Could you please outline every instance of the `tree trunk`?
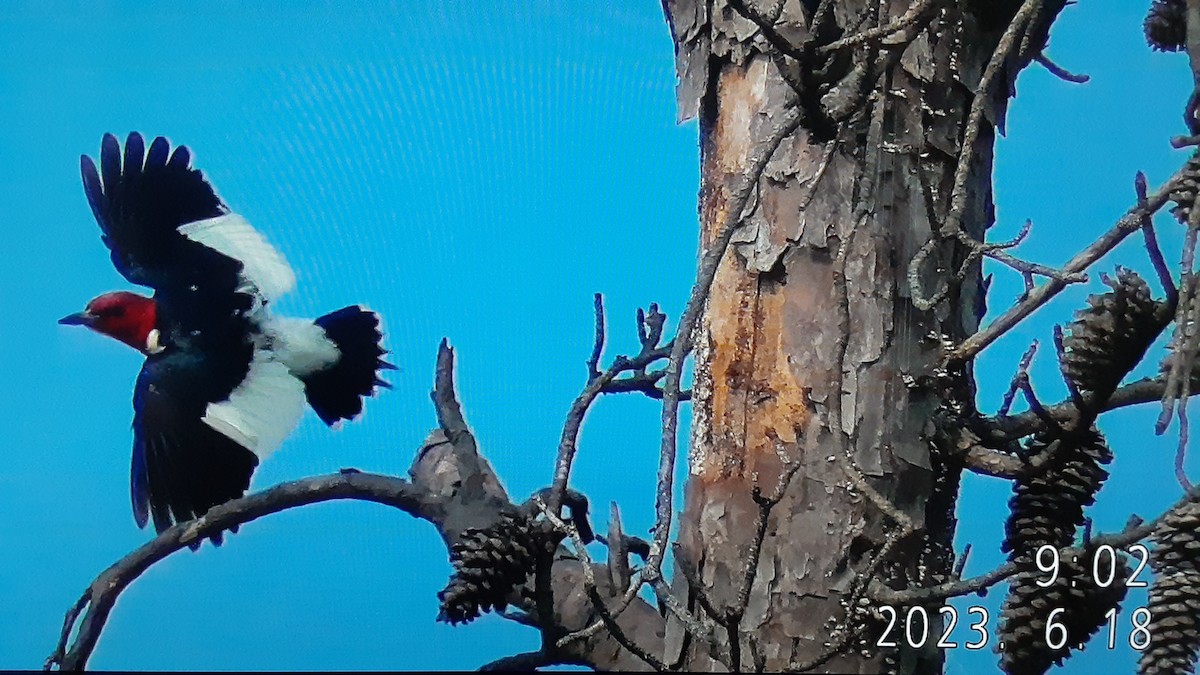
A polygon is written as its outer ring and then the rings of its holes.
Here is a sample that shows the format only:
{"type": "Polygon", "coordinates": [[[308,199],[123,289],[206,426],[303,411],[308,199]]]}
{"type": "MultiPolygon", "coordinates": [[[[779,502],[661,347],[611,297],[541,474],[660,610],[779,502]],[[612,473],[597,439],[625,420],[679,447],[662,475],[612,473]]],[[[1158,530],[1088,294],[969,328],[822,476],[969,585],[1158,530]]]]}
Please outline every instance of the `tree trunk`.
{"type": "MultiPolygon", "coordinates": [[[[676,563],[691,566],[716,608],[736,608],[759,510],[752,491],[771,494],[787,460],[802,464],[769,519],[756,574],[740,625],[740,636],[741,668],[752,667],[756,654],[770,671],[818,660],[846,626],[846,602],[880,556],[876,577],[896,588],[928,584],[949,573],[959,466],[940,460],[930,441],[931,419],[938,407],[972,403],[970,373],[935,373],[946,340],[960,340],[978,328],[979,265],[972,263],[961,281],[953,278],[965,255],[960,245],[942,245],[923,267],[924,294],[949,283],[948,299],[929,311],[916,310],[909,296],[908,263],[945,219],[966,114],[984,66],[1004,26],[979,26],[981,19],[954,7],[933,11],[893,45],[870,42],[841,50],[825,60],[810,48],[803,59],[782,58],[756,25],[722,0],[666,0],[665,5],[676,44],[680,118],[699,117],[702,159],[700,206],[702,249],[711,245],[723,221],[731,187],[794,100],[806,111],[803,125],[775,151],[714,282],[696,339],[691,450],[676,563]],[[880,499],[918,530],[908,537],[878,503],[880,499]],[[867,494],[850,479],[859,471],[878,495],[867,494]],[[844,294],[835,280],[844,246],[844,294]],[[842,458],[845,441],[857,469],[842,458]],[[843,301],[848,309],[849,329],[843,328],[843,301]]],[[[816,2],[788,1],[770,17],[776,30],[796,46],[811,38],[814,47],[900,17],[910,2],[837,1],[825,23],[811,24],[816,2]]],[[[875,646],[880,631],[867,626],[853,648],[816,667],[836,672],[880,672],[901,661],[914,672],[941,672],[941,653],[932,647],[920,653],[889,653],[875,646]]],[[[993,218],[991,187],[993,125],[985,122],[975,144],[962,227],[978,241],[993,218]]],[[[693,643],[687,662],[695,669],[711,669],[715,663],[693,643]]],[[[999,122],[1008,91],[989,101],[989,120],[999,122]]],[[[684,644],[676,624],[668,628],[668,653],[684,644]]],[[[696,591],[686,592],[677,566],[676,590],[695,607],[696,591]]],[[[762,15],[781,3],[758,2],[762,15]]]]}

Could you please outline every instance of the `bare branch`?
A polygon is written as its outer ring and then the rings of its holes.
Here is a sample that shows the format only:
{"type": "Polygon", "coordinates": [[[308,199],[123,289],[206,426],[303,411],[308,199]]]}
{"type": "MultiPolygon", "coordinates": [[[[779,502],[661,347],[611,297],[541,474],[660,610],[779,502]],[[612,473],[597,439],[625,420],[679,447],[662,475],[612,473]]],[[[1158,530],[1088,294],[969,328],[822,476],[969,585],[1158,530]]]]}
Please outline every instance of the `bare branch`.
{"type": "Polygon", "coordinates": [[[559,530],[567,533],[575,546],[575,554],[581,558],[585,590],[602,622],[619,644],[655,670],[662,671],[667,669],[666,664],[640,646],[625,634],[605,604],[598,590],[593,570],[594,566],[586,549],[586,544],[575,526],[561,520],[554,511],[538,497],[534,497],[543,514],[559,530]]]}
{"type": "Polygon", "coordinates": [[[1151,215],[1152,211],[1148,204],[1148,191],[1147,178],[1143,172],[1138,171],[1135,177],[1135,190],[1138,201],[1138,206],[1142,208],[1142,220],[1141,225],[1146,249],[1160,283],[1166,295],[1166,304],[1171,307],[1176,307],[1178,299],[1178,290],[1174,283],[1173,276],[1166,262],[1158,243],[1151,215]]]}
{"type": "MultiPolygon", "coordinates": [[[[1132,208],[1108,231],[1078,253],[1060,269],[1066,273],[1082,272],[1114,248],[1130,234],[1141,229],[1144,218],[1162,208],[1168,201],[1170,192],[1182,176],[1182,169],[1143,202],[1132,208]]],[[[994,320],[986,327],[965,340],[947,356],[947,363],[953,365],[966,362],[1049,301],[1067,286],[1067,282],[1053,278],[1037,287],[1016,305],[994,320]]]]}
{"type": "Polygon", "coordinates": [[[775,29],[773,20],[769,17],[763,15],[754,7],[744,0],[728,0],[728,5],[747,19],[756,24],[763,36],[773,47],[789,57],[799,60],[807,60],[806,50],[809,45],[799,46],[795,45],[775,29]]]}
{"type": "Polygon", "coordinates": [[[1008,415],[1017,392],[1020,388],[1021,378],[1028,379],[1028,370],[1038,348],[1038,343],[1035,339],[1020,360],[1017,369],[1003,398],[998,415],[1003,416],[1008,415]]]}
{"type": "MultiPolygon", "coordinates": [[[[967,180],[970,176],[980,132],[983,128],[984,114],[997,78],[1012,61],[1012,55],[1021,49],[1034,23],[1033,17],[1042,7],[1040,0],[1025,0],[1000,38],[984,70],[971,102],[959,152],[959,158],[954,169],[954,185],[950,191],[949,210],[940,230],[932,235],[931,240],[954,238],[969,246],[976,255],[984,251],[979,249],[980,244],[962,229],[962,219],[967,207],[967,180]]],[[[908,276],[913,306],[920,310],[929,310],[946,297],[948,290],[941,288],[927,299],[919,283],[919,268],[932,250],[932,244],[926,244],[908,265],[908,276]]],[[[1032,274],[1048,275],[1052,282],[1063,283],[1078,281],[1072,269],[1060,271],[1016,260],[999,250],[994,250],[987,255],[1023,272],[1030,286],[1032,274]]]]}
{"type": "Polygon", "coordinates": [[[1048,72],[1065,81],[1073,83],[1080,84],[1090,81],[1090,76],[1083,74],[1076,74],[1071,72],[1054,62],[1043,53],[1041,53],[1034,57],[1034,61],[1045,67],[1048,72]]]}
{"type": "MultiPolygon", "coordinates": [[[[1098,408],[1101,412],[1160,400],[1166,387],[1165,379],[1157,377],[1142,379],[1120,387],[1098,408]]],[[[1043,428],[1035,414],[1030,412],[1006,417],[997,417],[990,422],[1003,440],[1010,440],[1031,434],[1043,428]]],[[[1046,409],[1050,416],[1060,423],[1065,423],[1077,415],[1079,411],[1071,401],[1065,401],[1046,409]]]]}
{"type": "MultiPolygon", "coordinates": [[[[281,511],[330,500],[351,499],[375,502],[396,508],[417,517],[428,518],[437,506],[424,492],[403,479],[361,472],[345,472],[293,481],[219,505],[198,519],[177,524],[123,558],[99,575],[68,614],[68,624],[85,604],[87,608],[73,645],[65,651],[59,648],[47,662],[47,668],[56,663],[62,670],[84,670],[119,594],[154,564],[204,538],[281,511]]],[[[70,634],[70,626],[65,625],[63,636],[70,634]]]]}
{"type": "Polygon", "coordinates": [[[903,15],[886,25],[873,27],[832,42],[817,49],[817,53],[827,53],[872,41],[884,39],[906,30],[931,17],[934,4],[933,0],[916,0],[903,15]]]}
{"type": "Polygon", "coordinates": [[[961,229],[961,220],[966,208],[967,194],[966,187],[984,117],[984,113],[995,82],[1004,69],[1012,54],[1028,31],[1031,17],[1040,8],[1041,0],[1025,0],[1000,38],[976,88],[967,119],[950,197],[950,209],[941,230],[941,236],[954,236],[961,229]]]}
{"type": "Polygon", "coordinates": [[[593,349],[587,363],[589,381],[600,377],[601,373],[598,368],[606,337],[604,312],[602,295],[595,292],[594,297],[595,329],[593,349]]]}
{"type": "MultiPolygon", "coordinates": [[[[346,469],[340,473],[290,482],[219,505],[198,519],[175,525],[102,572],[67,613],[58,647],[47,661],[46,669],[83,670],[119,594],[154,563],[209,536],[275,512],[339,498],[370,501],[392,506],[432,523],[448,546],[460,539],[465,530],[491,524],[503,510],[515,508],[486,460],[479,453],[453,389],[454,353],[444,340],[439,349],[433,398],[441,428],[433,432],[417,454],[407,480],[346,469]],[[70,648],[66,645],[77,624],[79,629],[70,648]]],[[[512,619],[559,635],[591,623],[590,601],[576,593],[583,571],[574,559],[555,560],[551,575],[553,608],[535,617],[523,612],[512,619]],[[562,620],[561,626],[546,623],[562,620]]],[[[611,635],[597,631],[571,643],[555,644],[545,652],[560,662],[590,665],[597,668],[626,670],[638,668],[642,663],[618,648],[611,635]]],[[[641,635],[660,636],[663,622],[656,611],[632,593],[624,601],[623,630],[641,635]]],[[[585,522],[585,503],[570,491],[566,492],[574,521],[585,522]]],[[[661,649],[661,639],[652,637],[653,649],[661,649]]]]}

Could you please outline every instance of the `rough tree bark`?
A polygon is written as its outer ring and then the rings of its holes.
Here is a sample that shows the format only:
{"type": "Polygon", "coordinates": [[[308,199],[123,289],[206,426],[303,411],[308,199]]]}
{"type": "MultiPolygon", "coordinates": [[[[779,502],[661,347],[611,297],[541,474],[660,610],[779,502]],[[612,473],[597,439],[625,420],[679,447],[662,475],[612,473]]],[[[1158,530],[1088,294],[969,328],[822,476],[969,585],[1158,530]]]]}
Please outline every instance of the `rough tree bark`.
{"type": "MultiPolygon", "coordinates": [[[[871,24],[885,25],[910,11],[909,0],[836,2],[826,20],[813,22],[815,3],[785,3],[666,0],[665,5],[676,42],[680,117],[699,119],[702,157],[701,245],[707,249],[726,213],[729,190],[778,118],[797,105],[810,111],[800,129],[784,141],[769,165],[734,246],[719,268],[696,339],[690,470],[680,528],[680,563],[694,567],[716,606],[737,607],[737,579],[742,578],[759,508],[752,491],[770,492],[788,460],[802,465],[770,518],[740,635],[755,634],[768,670],[813,660],[824,654],[832,638],[829,618],[843,615],[850,589],[889,541],[890,555],[878,571],[893,588],[927,584],[949,574],[959,467],[931,456],[927,422],[950,393],[933,374],[945,340],[960,340],[977,329],[978,264],[950,292],[949,301],[928,312],[914,308],[908,289],[908,263],[945,220],[965,120],[977,82],[1007,21],[981,26],[978,17],[955,7],[927,8],[918,21],[930,29],[820,55],[819,46],[871,24]],[[783,58],[751,18],[757,10],[793,45],[811,45],[801,59],[783,58]],[[857,470],[843,459],[839,435],[845,434],[857,470]],[[859,470],[878,494],[864,494],[853,478],[859,470]],[[843,323],[842,294],[847,298],[849,333],[843,323]],[[889,509],[916,530],[909,534],[889,509]],[[834,282],[844,264],[845,287],[834,282]]],[[[961,226],[977,241],[991,222],[992,124],[985,124],[974,141],[961,226]]],[[[826,667],[836,672],[878,672],[884,666],[879,649],[856,649],[835,657],[826,667]]],[[[940,251],[942,269],[953,269],[965,254],[957,243],[940,251]]],[[[916,655],[925,673],[940,670],[941,654],[916,655]]],[[[1003,113],[1007,90],[987,102],[993,122],[1003,113]]],[[[707,654],[694,653],[688,662],[699,669],[712,667],[707,654]]],[[[969,374],[960,373],[954,384],[969,392],[969,374]]],[[[740,647],[748,668],[755,644],[740,647]]],[[[928,271],[930,287],[949,276],[928,271]]]]}

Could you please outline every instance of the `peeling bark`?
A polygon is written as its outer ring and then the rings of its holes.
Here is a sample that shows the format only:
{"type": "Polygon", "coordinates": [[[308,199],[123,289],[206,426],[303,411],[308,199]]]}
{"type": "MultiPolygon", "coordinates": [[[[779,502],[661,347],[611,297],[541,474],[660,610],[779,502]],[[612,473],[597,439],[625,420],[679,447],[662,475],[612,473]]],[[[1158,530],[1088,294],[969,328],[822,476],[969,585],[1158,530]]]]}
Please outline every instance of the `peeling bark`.
{"type": "MultiPolygon", "coordinates": [[[[837,425],[849,437],[855,462],[878,492],[923,530],[894,548],[879,573],[895,589],[949,574],[959,466],[941,463],[926,438],[928,421],[948,392],[928,384],[942,351],[942,336],[958,340],[977,330],[978,265],[958,284],[945,273],[927,271],[929,285],[952,283],[949,299],[930,312],[917,311],[908,298],[907,264],[944,218],[965,116],[998,33],[982,31],[971,14],[949,8],[933,12],[927,27],[899,49],[856,48],[822,102],[844,113],[832,148],[814,122],[798,130],[774,155],[735,241],[736,255],[727,255],[720,266],[696,340],[690,469],[679,541],[716,607],[734,606],[757,511],[751,490],[774,485],[786,457],[803,463],[782,501],[773,511],[740,633],[756,635],[769,670],[816,658],[824,652],[833,624],[847,614],[841,602],[895,527],[870,501],[852,488],[837,454],[837,425]],[[836,363],[839,326],[833,264],[844,241],[850,328],[844,364],[836,363]],[[842,420],[830,420],[829,406],[842,367],[842,420]]],[[[743,172],[748,156],[787,107],[815,93],[793,90],[759,29],[723,1],[667,0],[665,5],[676,43],[680,118],[699,116],[702,137],[701,244],[707,250],[724,218],[730,187],[743,172]]],[[[978,138],[962,226],[978,241],[993,219],[990,181],[994,132],[989,123],[978,138]]],[[[773,26],[796,45],[809,38],[810,3],[758,3],[760,13],[782,5],[773,26]]],[[[887,666],[879,649],[852,649],[821,666],[835,672],[879,672],[887,666]]],[[[879,3],[854,0],[836,3],[832,13],[843,33],[854,33],[856,18],[868,16],[879,3]]],[[[893,656],[918,665],[917,672],[939,672],[942,656],[935,652],[893,656]]],[[[966,251],[947,243],[933,268],[957,269],[966,251]]],[[[887,3],[882,25],[910,9],[907,1],[887,3]]],[[[1008,90],[991,101],[991,122],[1001,120],[1008,90]]],[[[689,663],[698,669],[712,665],[707,656],[694,653],[689,663]]],[[[957,384],[969,393],[971,380],[964,372],[957,384]]],[[[743,667],[750,667],[748,645],[742,645],[743,667]]]]}

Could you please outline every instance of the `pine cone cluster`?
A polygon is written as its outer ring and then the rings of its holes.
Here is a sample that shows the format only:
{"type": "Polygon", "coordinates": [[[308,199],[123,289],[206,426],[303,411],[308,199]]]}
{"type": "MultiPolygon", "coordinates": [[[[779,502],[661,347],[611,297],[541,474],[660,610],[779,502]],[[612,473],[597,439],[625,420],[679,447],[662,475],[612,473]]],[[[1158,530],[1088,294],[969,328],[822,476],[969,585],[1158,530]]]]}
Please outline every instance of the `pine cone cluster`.
{"type": "Polygon", "coordinates": [[[1200,503],[1191,502],[1167,514],[1152,536],[1157,545],[1149,562],[1156,575],[1149,593],[1148,609],[1150,613],[1149,644],[1140,657],[1138,671],[1144,675],[1157,675],[1169,673],[1192,673],[1200,650],[1200,503]]]}
{"type": "MultiPolygon", "coordinates": [[[[1048,544],[1060,548],[1073,543],[1077,527],[1084,521],[1083,509],[1094,502],[1094,497],[1109,473],[1100,466],[1112,461],[1112,454],[1099,432],[1093,428],[1085,433],[1061,438],[1058,442],[1063,444],[1045,466],[1031,475],[1019,477],[1014,483],[1014,493],[1009,502],[1010,513],[1006,523],[1006,536],[1001,549],[1009,554],[1009,560],[1030,559],[1041,546],[1048,544]]],[[[1040,433],[1029,440],[1026,452],[1032,456],[1043,453],[1054,439],[1040,433]]]]}
{"type": "Polygon", "coordinates": [[[563,537],[561,533],[546,530],[522,513],[504,512],[498,521],[485,528],[466,530],[460,540],[451,546],[450,559],[455,570],[446,588],[437,594],[441,604],[438,620],[453,624],[472,621],[484,612],[505,609],[509,595],[534,572],[540,559],[554,551],[563,537]]]}
{"type": "Polygon", "coordinates": [[[1143,27],[1147,43],[1153,49],[1163,51],[1178,51],[1186,48],[1186,0],[1154,0],[1144,21],[1143,27]]]}
{"type": "Polygon", "coordinates": [[[1197,194],[1200,190],[1200,153],[1197,153],[1187,162],[1183,169],[1183,173],[1180,181],[1169,194],[1169,198],[1177,204],[1170,211],[1179,222],[1186,225],[1189,219],[1191,210],[1196,200],[1197,194]]]}
{"type": "MultiPolygon", "coordinates": [[[[1124,581],[1131,573],[1122,555],[1116,555],[1116,570],[1113,583],[1106,587],[1096,585],[1091,571],[1090,556],[1084,555],[1078,560],[1059,560],[1058,575],[1053,584],[1044,588],[1037,585],[1037,581],[1046,582],[1049,574],[1038,570],[1021,572],[1012,579],[1010,592],[1001,610],[1000,635],[1005,647],[1001,655],[1001,669],[1009,675],[1041,675],[1053,664],[1061,664],[1072,649],[1078,649],[1106,623],[1106,614],[1123,600],[1126,592],[1124,581]],[[1047,643],[1047,625],[1050,620],[1062,625],[1066,632],[1065,644],[1052,650],[1047,643]]],[[[1056,629],[1050,637],[1055,640],[1061,639],[1056,629]]]]}
{"type": "Polygon", "coordinates": [[[1077,312],[1063,339],[1062,369],[1065,376],[1083,391],[1110,393],[1127,373],[1136,366],[1162,329],[1164,323],[1155,316],[1160,304],[1151,297],[1150,287],[1138,274],[1123,267],[1117,267],[1115,279],[1104,274],[1102,280],[1113,290],[1089,296],[1087,306],[1077,312]]]}
{"type": "MultiPolygon", "coordinates": [[[[1015,480],[1002,550],[1009,554],[1009,560],[1026,564],[1031,568],[1014,576],[1002,607],[999,635],[1005,646],[1000,665],[1009,674],[1043,673],[1052,663],[1061,662],[1071,648],[1085,642],[1105,620],[1104,614],[1122,599],[1125,589],[1100,588],[1090,579],[1090,568],[1083,562],[1059,560],[1059,578],[1048,588],[1037,586],[1049,576],[1033,567],[1035,554],[1044,545],[1062,548],[1073,543],[1077,528],[1084,522],[1084,508],[1092,503],[1108,474],[1102,465],[1112,461],[1112,454],[1099,432],[1093,428],[1086,432],[1060,437],[1053,457],[1038,470],[1015,480]],[[1052,611],[1058,607],[1065,610],[1054,618],[1067,629],[1067,643],[1058,650],[1051,650],[1046,641],[1046,627],[1052,611]]],[[[1046,434],[1039,434],[1030,439],[1026,451],[1032,455],[1042,454],[1056,439],[1046,434]]]]}

